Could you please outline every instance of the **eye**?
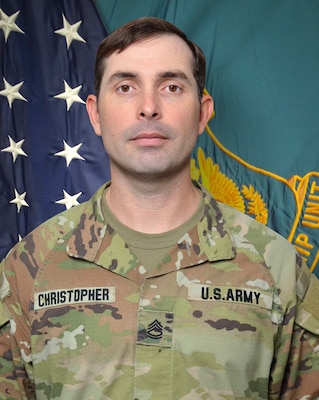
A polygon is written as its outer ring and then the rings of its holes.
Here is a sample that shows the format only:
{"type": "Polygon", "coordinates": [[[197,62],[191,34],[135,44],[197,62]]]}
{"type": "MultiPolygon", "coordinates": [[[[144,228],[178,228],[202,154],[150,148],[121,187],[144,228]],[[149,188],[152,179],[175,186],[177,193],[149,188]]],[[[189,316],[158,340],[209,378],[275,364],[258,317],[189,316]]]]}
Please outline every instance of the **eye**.
{"type": "Polygon", "coordinates": [[[122,93],[129,93],[131,90],[131,86],[130,86],[126,84],[121,86],[117,89],[117,90],[122,93]]]}
{"type": "Polygon", "coordinates": [[[169,92],[174,93],[178,92],[182,89],[176,85],[175,85],[172,84],[168,86],[167,89],[169,92]]]}

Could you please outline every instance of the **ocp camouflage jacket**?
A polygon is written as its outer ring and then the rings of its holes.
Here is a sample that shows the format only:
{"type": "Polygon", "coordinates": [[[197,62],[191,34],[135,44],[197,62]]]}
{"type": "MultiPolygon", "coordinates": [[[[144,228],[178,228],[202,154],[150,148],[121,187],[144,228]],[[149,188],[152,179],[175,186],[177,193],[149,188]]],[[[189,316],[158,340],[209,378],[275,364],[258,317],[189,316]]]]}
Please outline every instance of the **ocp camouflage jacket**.
{"type": "Polygon", "coordinates": [[[4,399],[122,400],[273,399],[319,399],[319,284],[290,244],[274,232],[245,215],[214,200],[204,191],[205,211],[199,223],[183,236],[157,266],[148,272],[102,214],[104,186],[90,200],[52,218],[23,239],[1,264],[0,347],[0,397],[4,399]]]}

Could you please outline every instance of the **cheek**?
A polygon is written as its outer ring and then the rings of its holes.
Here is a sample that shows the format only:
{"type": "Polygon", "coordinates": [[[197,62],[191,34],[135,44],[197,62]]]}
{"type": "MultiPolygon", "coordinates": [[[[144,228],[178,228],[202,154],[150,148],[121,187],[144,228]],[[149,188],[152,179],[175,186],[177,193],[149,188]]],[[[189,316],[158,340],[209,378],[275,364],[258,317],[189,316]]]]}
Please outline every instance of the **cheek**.
{"type": "Polygon", "coordinates": [[[188,102],[182,106],[177,109],[175,115],[176,120],[183,121],[185,122],[185,125],[194,127],[195,125],[197,128],[200,120],[200,107],[199,102],[194,103],[194,99],[193,101],[188,102]]]}
{"type": "Polygon", "coordinates": [[[127,118],[127,111],[124,106],[120,107],[116,107],[112,106],[112,102],[109,106],[108,103],[102,110],[100,114],[100,122],[102,131],[105,130],[109,132],[110,130],[113,132],[115,128],[115,132],[120,131],[122,126],[124,125],[127,118]]]}
{"type": "Polygon", "coordinates": [[[187,112],[187,113],[183,112],[183,115],[175,115],[175,118],[179,123],[185,130],[185,132],[188,132],[188,136],[192,138],[195,136],[197,138],[198,134],[202,127],[202,125],[200,122],[200,114],[198,109],[193,108],[192,111],[187,112]]]}

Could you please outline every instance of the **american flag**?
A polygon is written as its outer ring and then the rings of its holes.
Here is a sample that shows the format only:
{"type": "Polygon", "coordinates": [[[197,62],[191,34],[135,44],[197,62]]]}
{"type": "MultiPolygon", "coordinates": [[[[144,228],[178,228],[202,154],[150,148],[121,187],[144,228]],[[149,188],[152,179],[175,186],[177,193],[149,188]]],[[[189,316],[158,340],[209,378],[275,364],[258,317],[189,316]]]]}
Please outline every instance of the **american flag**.
{"type": "Polygon", "coordinates": [[[109,171],[109,162],[100,138],[95,135],[86,113],[85,102],[89,93],[94,93],[94,64],[97,46],[107,34],[92,0],[0,0],[0,261],[17,241],[46,219],[89,198],[97,188],[110,178],[109,171]]]}

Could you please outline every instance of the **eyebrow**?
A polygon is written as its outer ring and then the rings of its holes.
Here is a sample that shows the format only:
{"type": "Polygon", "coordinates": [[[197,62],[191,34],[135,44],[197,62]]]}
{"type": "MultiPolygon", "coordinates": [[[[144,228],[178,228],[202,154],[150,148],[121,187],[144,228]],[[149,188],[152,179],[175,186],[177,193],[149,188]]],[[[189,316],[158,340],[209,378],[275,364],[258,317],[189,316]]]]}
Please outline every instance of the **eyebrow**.
{"type": "MultiPolygon", "coordinates": [[[[178,70],[174,71],[170,71],[160,72],[158,75],[159,79],[181,79],[181,80],[189,82],[190,81],[186,74],[182,71],[178,70]]],[[[123,79],[133,79],[137,77],[138,77],[138,73],[131,72],[127,71],[119,71],[111,75],[108,81],[112,82],[123,79]]]]}
{"type": "Polygon", "coordinates": [[[189,79],[185,73],[182,71],[179,70],[175,71],[169,71],[158,74],[161,79],[166,79],[170,78],[175,79],[180,79],[185,81],[189,81],[189,79]]]}
{"type": "Polygon", "coordinates": [[[108,81],[111,82],[123,79],[134,78],[138,75],[132,72],[126,72],[122,71],[124,72],[116,72],[109,77],[108,81]]]}

